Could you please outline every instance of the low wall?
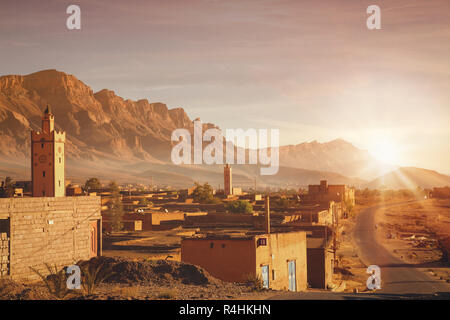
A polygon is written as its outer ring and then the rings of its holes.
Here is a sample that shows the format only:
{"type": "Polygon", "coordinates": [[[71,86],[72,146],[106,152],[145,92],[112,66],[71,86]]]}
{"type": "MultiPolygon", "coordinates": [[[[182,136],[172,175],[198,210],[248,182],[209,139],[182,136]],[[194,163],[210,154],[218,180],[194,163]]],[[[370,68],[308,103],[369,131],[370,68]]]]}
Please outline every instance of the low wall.
{"type": "Polygon", "coordinates": [[[35,280],[40,278],[30,268],[46,273],[46,263],[52,266],[61,267],[74,264],[80,260],[88,259],[93,256],[92,237],[94,236],[92,230],[94,223],[97,237],[94,241],[96,255],[101,255],[101,226],[100,197],[94,196],[84,196],[80,197],[62,197],[52,198],[48,197],[14,198],[0,199],[0,219],[9,224],[6,237],[9,237],[10,258],[9,271],[9,276],[14,279],[20,279],[35,280]]]}

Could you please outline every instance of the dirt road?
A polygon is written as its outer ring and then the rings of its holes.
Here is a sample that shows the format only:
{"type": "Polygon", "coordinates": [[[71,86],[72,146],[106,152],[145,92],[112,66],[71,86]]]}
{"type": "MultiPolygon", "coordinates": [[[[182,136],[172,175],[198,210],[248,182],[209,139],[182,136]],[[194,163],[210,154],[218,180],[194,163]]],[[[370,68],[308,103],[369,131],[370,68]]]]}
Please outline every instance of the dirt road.
{"type": "Polygon", "coordinates": [[[304,300],[302,299],[334,300],[401,299],[444,299],[446,300],[450,298],[450,284],[432,278],[423,272],[417,269],[417,266],[408,264],[391,255],[381,244],[376,241],[375,232],[375,213],[384,207],[398,206],[407,203],[406,202],[383,205],[368,208],[360,212],[357,219],[353,235],[354,240],[359,256],[364,264],[368,266],[373,264],[379,266],[381,270],[381,290],[377,290],[373,292],[357,293],[342,293],[325,291],[309,292],[290,292],[274,295],[269,299],[304,300]]]}

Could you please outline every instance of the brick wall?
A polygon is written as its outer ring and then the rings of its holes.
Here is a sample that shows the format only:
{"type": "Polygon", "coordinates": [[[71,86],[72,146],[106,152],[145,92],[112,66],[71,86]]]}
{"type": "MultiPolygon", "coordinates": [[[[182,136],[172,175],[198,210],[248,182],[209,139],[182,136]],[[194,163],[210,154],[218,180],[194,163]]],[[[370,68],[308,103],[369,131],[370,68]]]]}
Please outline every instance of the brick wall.
{"type": "MultiPolygon", "coordinates": [[[[96,220],[99,225],[98,230],[101,230],[100,196],[84,196],[82,197],[60,197],[56,198],[44,197],[0,199],[0,219],[9,219],[10,228],[9,237],[10,256],[9,275],[14,279],[34,280],[39,278],[29,267],[32,267],[42,272],[46,271],[45,263],[61,268],[61,267],[74,264],[80,260],[88,259],[92,256],[91,243],[91,225],[96,220]]],[[[98,254],[101,254],[101,232],[98,232],[98,254]]]]}
{"type": "Polygon", "coordinates": [[[0,277],[8,275],[9,271],[9,238],[7,233],[0,233],[0,277]]]}

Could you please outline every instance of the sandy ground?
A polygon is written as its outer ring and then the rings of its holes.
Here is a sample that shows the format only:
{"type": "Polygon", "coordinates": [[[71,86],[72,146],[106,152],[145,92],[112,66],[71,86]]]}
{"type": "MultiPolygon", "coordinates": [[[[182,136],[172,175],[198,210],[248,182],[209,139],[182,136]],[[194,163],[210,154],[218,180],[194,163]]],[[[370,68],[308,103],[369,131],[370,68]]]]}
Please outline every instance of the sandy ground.
{"type": "Polygon", "coordinates": [[[161,259],[168,259],[178,261],[180,261],[181,239],[184,236],[190,236],[194,234],[196,230],[186,230],[181,228],[171,229],[173,230],[157,231],[127,232],[115,233],[111,235],[103,235],[103,256],[110,257],[140,258],[144,258],[156,260],[161,259]]]}
{"type": "MultiPolygon", "coordinates": [[[[344,292],[355,292],[353,291],[362,292],[367,291],[366,282],[368,276],[366,273],[366,267],[360,260],[352,240],[352,234],[355,223],[353,219],[348,219],[346,220],[341,220],[340,237],[339,249],[337,251],[338,266],[341,271],[334,274],[333,279],[335,283],[339,283],[343,281],[345,284],[344,292]]],[[[359,210],[362,208],[356,208],[359,210]]]]}
{"type": "Polygon", "coordinates": [[[444,261],[443,257],[443,253],[439,245],[438,240],[450,236],[450,200],[429,199],[412,203],[379,210],[376,215],[377,233],[377,239],[381,243],[394,255],[407,263],[416,265],[422,270],[427,272],[437,279],[450,282],[450,267],[448,261],[444,261]]]}
{"type": "Polygon", "coordinates": [[[366,271],[367,267],[361,260],[358,255],[355,245],[352,238],[353,230],[355,226],[355,218],[361,211],[370,207],[378,205],[382,203],[391,203],[402,202],[409,199],[401,198],[395,198],[387,200],[380,198],[365,198],[361,199],[357,199],[357,204],[354,208],[351,217],[340,220],[339,235],[339,247],[336,256],[338,260],[338,267],[337,272],[333,276],[333,281],[338,284],[344,282],[342,292],[368,292],[366,282],[369,276],[366,271]]]}

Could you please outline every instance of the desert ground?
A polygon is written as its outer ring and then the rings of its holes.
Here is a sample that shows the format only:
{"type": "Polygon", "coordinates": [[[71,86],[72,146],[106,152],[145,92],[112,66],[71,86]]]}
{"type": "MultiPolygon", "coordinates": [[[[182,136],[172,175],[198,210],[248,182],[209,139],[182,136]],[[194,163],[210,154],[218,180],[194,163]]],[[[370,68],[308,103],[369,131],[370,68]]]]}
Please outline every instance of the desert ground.
{"type": "Polygon", "coordinates": [[[413,264],[433,277],[450,283],[450,267],[447,260],[446,253],[449,249],[446,239],[450,236],[450,200],[432,199],[428,199],[393,207],[386,208],[378,211],[375,217],[375,221],[377,226],[377,239],[395,256],[409,264],[413,264]]]}

